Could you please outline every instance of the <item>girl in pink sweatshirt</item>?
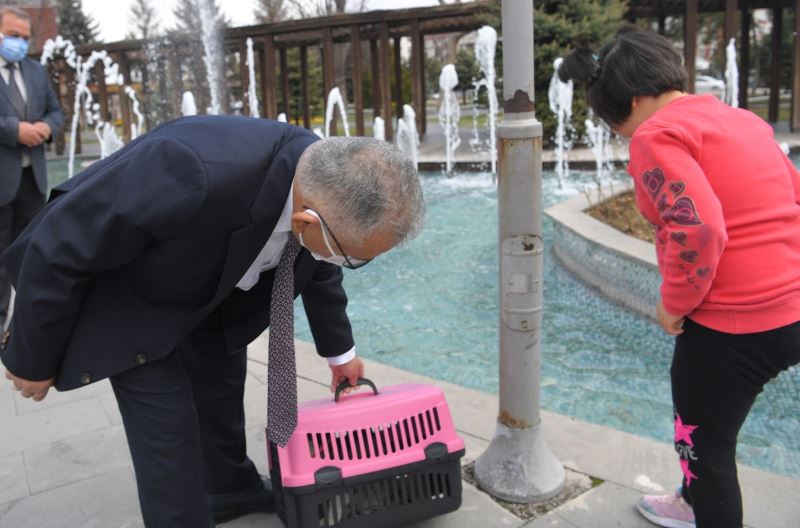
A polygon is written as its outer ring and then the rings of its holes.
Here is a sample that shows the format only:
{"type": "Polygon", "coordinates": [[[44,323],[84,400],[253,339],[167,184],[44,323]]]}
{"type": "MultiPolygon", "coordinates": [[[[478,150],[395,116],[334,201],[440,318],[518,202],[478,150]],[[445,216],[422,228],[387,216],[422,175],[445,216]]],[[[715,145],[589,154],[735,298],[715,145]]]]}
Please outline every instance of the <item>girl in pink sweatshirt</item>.
{"type": "Polygon", "coordinates": [[[677,336],[671,371],[676,445],[684,482],[674,495],[643,497],[638,510],[656,525],[674,527],[742,527],[742,503],[735,462],[737,434],[757,396],[767,382],[800,360],[800,175],[774,140],[771,128],[752,112],[729,107],[712,96],[687,94],[687,76],[679,56],[667,39],[650,31],[626,28],[596,53],[584,45],[573,51],[559,67],[560,78],[586,84],[588,100],[594,112],[620,134],[631,138],[629,172],[634,181],[637,204],[643,216],[655,226],[657,258],[662,281],[657,317],[665,332],[677,336]]]}

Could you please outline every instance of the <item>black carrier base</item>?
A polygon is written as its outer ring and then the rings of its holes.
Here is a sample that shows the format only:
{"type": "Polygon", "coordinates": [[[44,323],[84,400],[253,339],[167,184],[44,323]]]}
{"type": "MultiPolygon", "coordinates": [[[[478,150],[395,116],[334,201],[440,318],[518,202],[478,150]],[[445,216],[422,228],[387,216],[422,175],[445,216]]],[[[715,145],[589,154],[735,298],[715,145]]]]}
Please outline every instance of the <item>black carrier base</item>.
{"type": "Polygon", "coordinates": [[[431,444],[425,449],[427,459],[417,463],[358,476],[342,479],[339,468],[331,466],[318,470],[316,474],[316,484],[297,488],[283,488],[277,451],[274,444],[270,443],[270,455],[272,462],[270,473],[278,515],[288,528],[386,528],[399,527],[457,510],[461,506],[462,490],[460,460],[465,450],[448,454],[445,445],[440,443],[431,444]]]}

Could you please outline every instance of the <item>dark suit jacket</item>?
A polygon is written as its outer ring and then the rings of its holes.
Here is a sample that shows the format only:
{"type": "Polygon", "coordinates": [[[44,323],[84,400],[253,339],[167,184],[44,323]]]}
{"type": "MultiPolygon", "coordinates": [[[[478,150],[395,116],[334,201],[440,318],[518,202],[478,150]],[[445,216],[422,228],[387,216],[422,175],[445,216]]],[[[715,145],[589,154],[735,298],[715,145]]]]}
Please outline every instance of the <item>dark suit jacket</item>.
{"type": "MultiPolygon", "coordinates": [[[[17,294],[10,332],[0,358],[11,372],[30,381],[55,377],[58,390],[69,390],[165,356],[193,331],[222,324],[225,334],[225,346],[230,352],[244,347],[269,325],[269,297],[273,273],[262,274],[259,287],[249,294],[234,288],[269,238],[285,204],[300,154],[318,137],[300,128],[268,120],[228,116],[199,116],[174,120],[156,129],[53,190],[50,202],[0,259],[6,265],[17,294]]],[[[295,295],[302,293],[317,348],[322,356],[336,356],[353,347],[340,268],[314,259],[303,249],[295,263],[295,295]]]]}
{"type": "MultiPolygon", "coordinates": [[[[40,145],[31,149],[22,145],[18,141],[19,123],[21,119],[11,102],[8,85],[0,77],[0,206],[10,203],[16,195],[21,179],[22,155],[24,151],[30,156],[37,185],[41,193],[45,195],[48,186],[44,146],[40,145]]],[[[25,84],[27,96],[27,121],[32,123],[42,121],[47,122],[51,129],[51,138],[56,136],[64,122],[64,117],[56,97],[51,88],[46,71],[38,62],[26,58],[19,63],[25,84]]]]}

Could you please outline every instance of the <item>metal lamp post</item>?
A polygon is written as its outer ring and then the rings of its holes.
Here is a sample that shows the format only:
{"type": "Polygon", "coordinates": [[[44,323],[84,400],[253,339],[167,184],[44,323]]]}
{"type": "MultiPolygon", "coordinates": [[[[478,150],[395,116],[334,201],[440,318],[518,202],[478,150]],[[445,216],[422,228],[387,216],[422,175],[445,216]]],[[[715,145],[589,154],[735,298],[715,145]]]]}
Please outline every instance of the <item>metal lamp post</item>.
{"type": "Polygon", "coordinates": [[[534,114],[533,0],[502,0],[503,49],[503,78],[504,122],[497,127],[500,264],[500,363],[499,416],[494,437],[488,448],[476,461],[475,474],[477,482],[492,495],[510,501],[523,503],[547,500],[561,492],[565,483],[565,470],[544,442],[540,413],[540,393],[543,256],[542,220],[542,126],[534,114]]]}

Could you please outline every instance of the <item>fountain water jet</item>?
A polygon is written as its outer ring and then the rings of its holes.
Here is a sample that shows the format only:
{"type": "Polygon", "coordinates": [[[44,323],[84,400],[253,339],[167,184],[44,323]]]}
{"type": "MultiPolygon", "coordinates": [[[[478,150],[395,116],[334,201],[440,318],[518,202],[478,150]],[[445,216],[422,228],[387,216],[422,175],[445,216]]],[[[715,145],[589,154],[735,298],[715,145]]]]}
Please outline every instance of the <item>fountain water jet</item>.
{"type": "Polygon", "coordinates": [[[209,114],[218,115],[223,113],[223,97],[225,84],[222,45],[215,15],[214,0],[199,0],[198,5],[202,28],[202,36],[204,51],[204,57],[211,99],[211,106],[207,109],[209,114]]]}
{"type": "Polygon", "coordinates": [[[137,118],[137,124],[131,123],[131,139],[135,139],[142,133],[144,122],[144,116],[140,110],[140,105],[135,90],[129,86],[125,86],[125,92],[126,94],[132,102],[132,110],[137,118]]]}
{"type": "Polygon", "coordinates": [[[734,108],[738,108],[739,100],[739,76],[736,55],[735,39],[731,38],[726,48],[726,58],[725,81],[726,88],[724,101],[734,108]]]}
{"type": "Polygon", "coordinates": [[[197,115],[197,108],[194,96],[191,91],[185,91],[182,96],[181,111],[183,116],[192,116],[197,115]]]}
{"type": "Polygon", "coordinates": [[[571,122],[572,114],[573,84],[572,80],[565,83],[558,78],[558,68],[564,59],[558,57],[554,62],[554,73],[549,86],[548,95],[550,109],[557,115],[557,128],[555,137],[556,147],[556,173],[561,187],[563,179],[569,170],[567,153],[572,145],[572,141],[568,139],[567,134],[572,128],[571,122]]]}
{"type": "Polygon", "coordinates": [[[327,100],[325,119],[325,138],[330,137],[330,125],[334,118],[334,111],[337,107],[344,126],[346,138],[350,136],[346,109],[343,98],[338,87],[335,87],[329,92],[327,100]]]}
{"type": "Polygon", "coordinates": [[[474,83],[473,102],[473,140],[469,143],[476,149],[481,143],[478,132],[477,123],[478,114],[477,109],[477,100],[480,87],[485,87],[487,91],[489,110],[489,150],[491,158],[491,172],[496,175],[497,152],[496,147],[496,127],[498,104],[495,83],[496,85],[495,59],[497,36],[495,29],[490,26],[484,26],[478,30],[478,36],[475,45],[475,55],[484,78],[474,83]]]}
{"type": "Polygon", "coordinates": [[[439,80],[440,94],[439,123],[443,126],[446,143],[446,172],[451,173],[454,160],[454,154],[460,143],[459,129],[460,107],[456,96],[453,91],[459,83],[458,77],[455,68],[453,64],[448,64],[443,67],[439,80]]]}
{"type": "Polygon", "coordinates": [[[385,123],[383,119],[379,116],[374,118],[373,131],[373,137],[380,140],[385,141],[385,123]]]}
{"type": "Polygon", "coordinates": [[[253,41],[249,36],[246,41],[247,51],[246,62],[248,69],[249,80],[248,87],[248,99],[250,112],[250,116],[256,118],[260,117],[258,100],[256,92],[255,62],[254,58],[253,41]]]}
{"type": "Polygon", "coordinates": [[[413,108],[409,105],[403,105],[403,118],[398,120],[397,124],[396,145],[412,162],[416,168],[418,164],[418,149],[420,142],[416,122],[416,114],[413,108]]]}
{"type": "Polygon", "coordinates": [[[601,123],[596,125],[591,118],[591,112],[590,117],[585,120],[585,124],[588,142],[596,162],[596,167],[595,180],[598,187],[598,193],[602,195],[602,184],[607,175],[609,175],[613,169],[611,145],[611,134],[609,129],[601,123]]]}

